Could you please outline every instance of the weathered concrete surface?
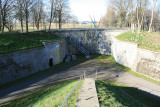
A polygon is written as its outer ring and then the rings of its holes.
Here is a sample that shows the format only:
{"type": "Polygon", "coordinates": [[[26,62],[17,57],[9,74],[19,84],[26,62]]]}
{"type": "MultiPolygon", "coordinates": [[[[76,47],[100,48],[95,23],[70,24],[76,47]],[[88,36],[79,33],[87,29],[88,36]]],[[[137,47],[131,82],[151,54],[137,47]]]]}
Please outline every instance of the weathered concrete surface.
{"type": "Polygon", "coordinates": [[[92,78],[86,78],[84,81],[81,91],[79,95],[77,103],[76,102],[76,107],[99,107],[98,96],[97,98],[97,93],[95,85],[95,80],[92,78]]]}
{"type": "Polygon", "coordinates": [[[140,73],[149,77],[160,81],[160,53],[156,53],[151,51],[139,49],[137,46],[139,44],[125,42],[115,39],[115,37],[124,32],[126,32],[126,30],[116,30],[98,29],[77,29],[73,30],[68,30],[54,31],[59,35],[64,37],[66,36],[70,36],[78,41],[85,46],[90,53],[98,53],[108,55],[113,55],[117,63],[119,63],[130,68],[134,71],[140,73]]]}
{"type": "Polygon", "coordinates": [[[111,53],[111,49],[112,41],[111,37],[114,36],[118,35],[126,31],[127,30],[115,30],[99,29],[74,29],[70,30],[60,30],[60,31],[58,30],[52,31],[58,35],[63,37],[70,36],[81,43],[82,44],[84,45],[87,50],[89,50],[90,53],[97,53],[109,55],[113,54],[111,53]]]}
{"type": "Polygon", "coordinates": [[[133,43],[125,42],[118,40],[117,39],[113,37],[112,40],[113,41],[112,48],[112,52],[115,59],[117,63],[119,63],[130,68],[134,71],[147,76],[149,77],[157,80],[160,81],[160,53],[147,50],[138,48],[138,44],[133,43]]]}
{"type": "Polygon", "coordinates": [[[133,65],[132,69],[137,72],[145,75],[149,77],[157,80],[160,81],[160,53],[155,52],[141,49],[136,49],[138,50],[137,55],[135,62],[136,64],[135,66],[133,65]]]}
{"type": "Polygon", "coordinates": [[[124,42],[121,41],[116,39],[113,37],[112,46],[112,52],[114,57],[116,61],[117,62],[122,65],[132,68],[135,62],[135,61],[137,54],[137,44],[124,42]]]}
{"type": "Polygon", "coordinates": [[[53,64],[57,64],[63,61],[65,57],[68,52],[66,44],[66,42],[64,39],[62,40],[51,42],[46,42],[43,47],[35,48],[27,50],[15,52],[14,53],[4,54],[0,55],[0,85],[26,76],[39,71],[46,69],[48,69],[50,65],[50,59],[54,59],[52,60],[51,60],[53,64]]]}

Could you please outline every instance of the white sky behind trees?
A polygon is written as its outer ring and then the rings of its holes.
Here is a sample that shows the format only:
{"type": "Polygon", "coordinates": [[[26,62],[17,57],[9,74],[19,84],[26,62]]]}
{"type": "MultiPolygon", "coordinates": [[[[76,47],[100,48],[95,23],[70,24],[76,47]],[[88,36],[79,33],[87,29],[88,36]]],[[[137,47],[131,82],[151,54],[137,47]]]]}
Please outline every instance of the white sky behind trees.
{"type": "MultiPolygon", "coordinates": [[[[70,3],[71,13],[78,17],[78,21],[91,21],[91,20],[89,16],[89,15],[93,18],[94,15],[96,21],[99,21],[101,17],[105,15],[107,6],[107,2],[106,1],[108,0],[70,0],[70,3]]],[[[51,0],[43,0],[43,2],[48,4],[49,6],[49,1],[51,0]]]]}
{"type": "Polygon", "coordinates": [[[91,21],[90,16],[89,18],[89,14],[92,18],[94,16],[96,21],[99,21],[102,16],[104,16],[104,15],[106,12],[107,4],[106,0],[70,0],[70,4],[72,13],[78,17],[79,21],[91,21]]]}

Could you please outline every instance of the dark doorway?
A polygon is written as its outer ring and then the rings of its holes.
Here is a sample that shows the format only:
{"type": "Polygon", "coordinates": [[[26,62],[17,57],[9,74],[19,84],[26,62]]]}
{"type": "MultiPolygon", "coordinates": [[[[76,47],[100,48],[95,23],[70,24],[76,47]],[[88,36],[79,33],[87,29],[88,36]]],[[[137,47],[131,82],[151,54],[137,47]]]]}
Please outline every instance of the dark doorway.
{"type": "Polygon", "coordinates": [[[53,58],[50,58],[49,61],[49,67],[53,67],[53,58]]]}

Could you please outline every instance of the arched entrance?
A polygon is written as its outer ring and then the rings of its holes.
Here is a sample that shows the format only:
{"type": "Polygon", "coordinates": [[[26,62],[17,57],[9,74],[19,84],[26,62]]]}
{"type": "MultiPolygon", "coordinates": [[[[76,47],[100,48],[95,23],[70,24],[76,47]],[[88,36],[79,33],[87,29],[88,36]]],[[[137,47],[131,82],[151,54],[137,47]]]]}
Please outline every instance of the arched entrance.
{"type": "Polygon", "coordinates": [[[53,67],[53,58],[50,58],[49,61],[49,67],[53,67]]]}

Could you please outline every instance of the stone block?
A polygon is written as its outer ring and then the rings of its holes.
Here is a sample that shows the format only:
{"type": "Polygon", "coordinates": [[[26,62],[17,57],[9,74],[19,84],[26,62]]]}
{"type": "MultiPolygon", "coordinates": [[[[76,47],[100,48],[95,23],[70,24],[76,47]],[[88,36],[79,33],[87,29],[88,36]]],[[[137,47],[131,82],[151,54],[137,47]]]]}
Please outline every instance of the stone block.
{"type": "Polygon", "coordinates": [[[67,57],[65,60],[66,63],[69,63],[70,61],[67,57]]]}
{"type": "Polygon", "coordinates": [[[86,58],[90,58],[92,56],[86,56],[86,58]]]}
{"type": "Polygon", "coordinates": [[[76,59],[76,55],[72,55],[72,60],[75,61],[76,59]]]}
{"type": "Polygon", "coordinates": [[[66,59],[71,60],[71,57],[69,56],[68,55],[66,59]]]}

